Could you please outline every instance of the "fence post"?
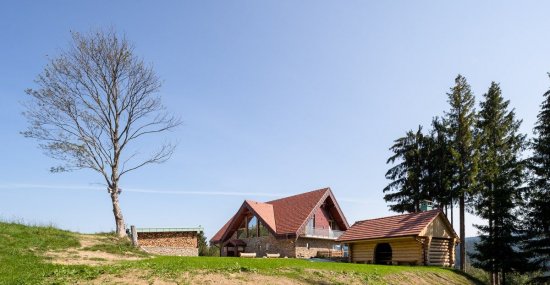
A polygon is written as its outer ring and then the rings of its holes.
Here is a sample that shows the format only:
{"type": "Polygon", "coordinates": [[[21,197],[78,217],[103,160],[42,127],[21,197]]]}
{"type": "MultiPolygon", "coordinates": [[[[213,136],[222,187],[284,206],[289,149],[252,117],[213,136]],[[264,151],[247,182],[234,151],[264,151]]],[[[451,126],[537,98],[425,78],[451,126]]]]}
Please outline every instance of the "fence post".
{"type": "Polygon", "coordinates": [[[131,225],[131,230],[132,244],[134,247],[138,247],[138,235],[136,229],[134,225],[131,225]]]}

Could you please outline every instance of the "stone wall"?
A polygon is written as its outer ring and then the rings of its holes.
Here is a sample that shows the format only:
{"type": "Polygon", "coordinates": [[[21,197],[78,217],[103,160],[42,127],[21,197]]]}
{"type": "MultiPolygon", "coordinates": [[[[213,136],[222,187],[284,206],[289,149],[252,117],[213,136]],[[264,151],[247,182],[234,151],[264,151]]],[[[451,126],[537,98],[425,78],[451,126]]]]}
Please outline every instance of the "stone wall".
{"type": "Polygon", "coordinates": [[[277,239],[271,235],[267,236],[241,239],[247,244],[245,251],[246,253],[250,253],[255,252],[259,258],[267,255],[267,253],[274,254],[279,253],[283,257],[295,257],[294,243],[294,239],[277,239]]]}
{"type": "MultiPolygon", "coordinates": [[[[244,241],[247,245],[244,252],[247,253],[256,253],[258,257],[266,256],[267,253],[279,253],[283,257],[290,257],[305,258],[316,257],[318,251],[326,251],[332,249],[335,244],[340,244],[333,240],[308,238],[299,237],[297,241],[293,238],[289,239],[276,239],[274,236],[270,235],[269,236],[249,238],[241,238],[240,240],[244,241]]],[[[226,248],[222,245],[222,256],[227,256],[226,248]]],[[[235,235],[230,239],[236,239],[236,235],[235,235]]]]}
{"type": "MultiPolygon", "coordinates": [[[[264,257],[267,253],[274,254],[279,253],[283,257],[295,257],[294,239],[276,239],[273,235],[269,234],[271,235],[261,237],[245,238],[241,238],[240,240],[244,241],[247,245],[244,252],[247,253],[256,253],[258,257],[264,257]]],[[[221,256],[227,256],[225,245],[222,245],[222,249],[221,256]]],[[[229,239],[237,239],[236,233],[229,239]]]]}
{"type": "Polygon", "coordinates": [[[317,251],[326,251],[332,249],[334,245],[339,244],[339,243],[333,240],[324,239],[304,238],[300,237],[296,242],[296,246],[295,249],[296,253],[296,257],[301,258],[308,258],[317,256],[317,251]]]}
{"type": "Polygon", "coordinates": [[[156,247],[142,246],[141,248],[145,251],[152,254],[164,255],[179,256],[198,256],[198,248],[192,248],[170,247],[156,247]]]}
{"type": "Polygon", "coordinates": [[[138,232],[138,242],[139,246],[146,247],[161,247],[184,248],[198,248],[197,232],[138,232]]]}

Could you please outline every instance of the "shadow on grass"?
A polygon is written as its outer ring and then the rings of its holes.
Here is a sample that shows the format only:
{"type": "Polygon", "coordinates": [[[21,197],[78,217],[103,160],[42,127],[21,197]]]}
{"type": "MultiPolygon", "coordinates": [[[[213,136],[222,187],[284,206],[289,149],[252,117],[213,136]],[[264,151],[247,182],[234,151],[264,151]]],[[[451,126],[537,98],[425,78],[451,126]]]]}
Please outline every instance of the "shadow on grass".
{"type": "Polygon", "coordinates": [[[477,278],[467,273],[457,269],[451,268],[445,268],[445,269],[453,272],[459,275],[463,276],[473,283],[477,285],[484,285],[486,284],[477,278]]]}

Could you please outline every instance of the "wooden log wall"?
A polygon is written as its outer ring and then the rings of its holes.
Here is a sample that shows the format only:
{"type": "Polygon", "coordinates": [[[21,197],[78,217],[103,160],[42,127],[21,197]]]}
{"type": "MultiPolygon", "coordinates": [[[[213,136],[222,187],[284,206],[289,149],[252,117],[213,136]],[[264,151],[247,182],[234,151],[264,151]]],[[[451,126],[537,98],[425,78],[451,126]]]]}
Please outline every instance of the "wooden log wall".
{"type": "Polygon", "coordinates": [[[432,238],[429,245],[428,252],[428,264],[431,265],[446,266],[450,266],[452,262],[452,252],[451,247],[454,247],[454,244],[451,239],[442,239],[432,238]]]}
{"type": "Polygon", "coordinates": [[[374,261],[374,247],[377,243],[369,242],[358,242],[360,243],[355,243],[351,244],[350,248],[351,254],[351,261],[353,262],[366,263],[373,263],[374,261]]]}
{"type": "Polygon", "coordinates": [[[391,239],[372,241],[367,241],[354,243],[350,245],[351,253],[351,262],[368,263],[374,263],[375,246],[379,243],[389,243],[392,249],[392,262],[397,263],[406,262],[404,263],[415,262],[418,264],[422,264],[424,260],[423,256],[422,245],[420,242],[411,237],[406,239],[391,239]]]}

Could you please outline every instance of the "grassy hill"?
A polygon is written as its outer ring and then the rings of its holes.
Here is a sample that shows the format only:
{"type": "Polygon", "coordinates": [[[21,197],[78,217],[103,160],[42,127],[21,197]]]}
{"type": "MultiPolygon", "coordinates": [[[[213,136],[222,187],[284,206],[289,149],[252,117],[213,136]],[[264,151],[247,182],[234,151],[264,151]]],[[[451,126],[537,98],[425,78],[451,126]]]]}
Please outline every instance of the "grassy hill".
{"type": "Polygon", "coordinates": [[[184,257],[152,256],[134,248],[126,241],[107,234],[85,235],[61,230],[47,226],[28,226],[12,223],[0,223],[0,284],[235,284],[249,284],[253,283],[276,284],[438,284],[479,284],[468,276],[447,268],[426,267],[366,265],[339,263],[324,263],[298,259],[253,259],[206,257],[184,257]]]}

